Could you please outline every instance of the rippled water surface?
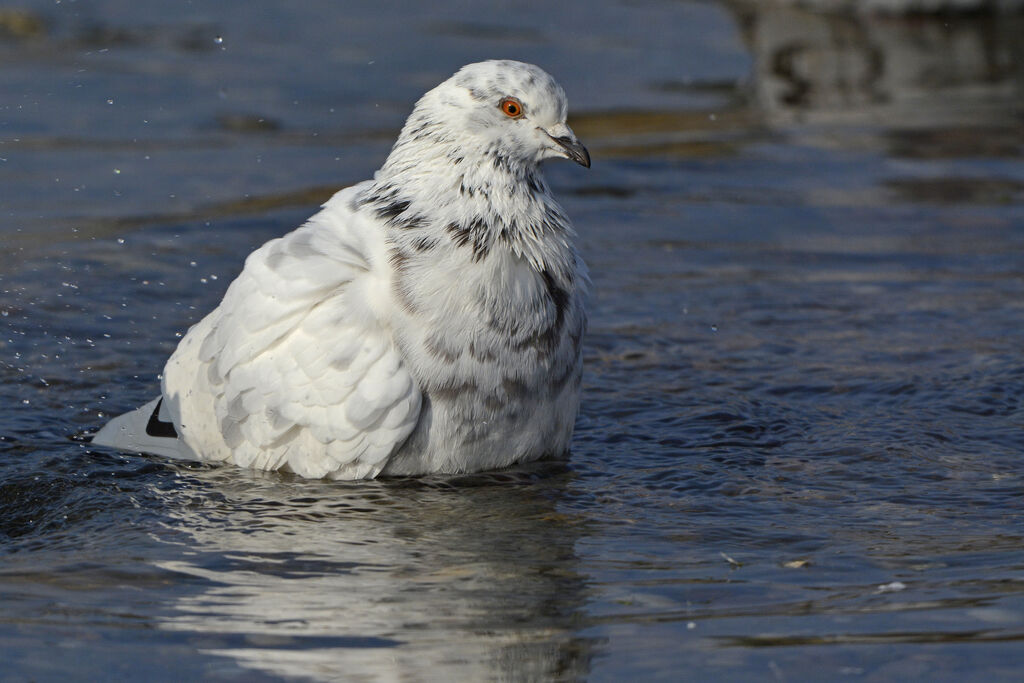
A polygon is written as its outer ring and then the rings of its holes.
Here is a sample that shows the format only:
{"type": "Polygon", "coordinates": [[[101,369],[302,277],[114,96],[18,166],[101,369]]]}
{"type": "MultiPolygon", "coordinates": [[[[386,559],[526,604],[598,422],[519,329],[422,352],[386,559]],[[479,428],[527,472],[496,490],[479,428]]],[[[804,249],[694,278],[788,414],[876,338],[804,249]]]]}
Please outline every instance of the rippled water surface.
{"type": "Polygon", "coordinates": [[[353,14],[335,3],[63,1],[0,6],[0,675],[3,679],[395,680],[1018,680],[1024,670],[1024,64],[1023,16],[837,16],[759,2],[426,3],[378,2],[353,14]],[[184,330],[213,307],[251,249],[295,226],[335,189],[368,177],[381,162],[414,99],[464,63],[493,56],[538,62],[561,81],[570,96],[573,127],[593,152],[592,170],[552,163],[547,176],[577,226],[593,280],[583,402],[570,462],[455,478],[329,483],[114,454],[69,438],[153,397],[163,362],[184,330]]]}

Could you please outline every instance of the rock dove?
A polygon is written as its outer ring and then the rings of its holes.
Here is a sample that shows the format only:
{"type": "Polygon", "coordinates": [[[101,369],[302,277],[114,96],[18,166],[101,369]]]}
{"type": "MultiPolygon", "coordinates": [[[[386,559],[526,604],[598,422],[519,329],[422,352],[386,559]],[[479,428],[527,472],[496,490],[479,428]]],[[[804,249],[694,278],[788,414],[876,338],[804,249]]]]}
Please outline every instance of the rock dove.
{"type": "Polygon", "coordinates": [[[587,271],[573,244],[574,229],[540,173],[539,162],[560,156],[589,168],[590,156],[566,122],[567,102],[563,89],[538,66],[512,61],[486,61],[465,66],[418,100],[382,168],[369,180],[337,192],[303,226],[254,250],[217,308],[189,330],[163,369],[161,397],[111,421],[94,436],[93,443],[133,452],[293,473],[310,478],[350,479],[479,471],[566,454],[579,404],[587,271]]]}

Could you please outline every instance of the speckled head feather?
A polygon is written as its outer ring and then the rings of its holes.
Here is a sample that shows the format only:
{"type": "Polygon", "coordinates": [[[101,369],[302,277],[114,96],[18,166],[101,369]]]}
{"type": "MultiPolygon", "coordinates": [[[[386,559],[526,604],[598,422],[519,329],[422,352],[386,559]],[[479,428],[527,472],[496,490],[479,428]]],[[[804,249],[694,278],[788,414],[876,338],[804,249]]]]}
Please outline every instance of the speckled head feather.
{"type": "Polygon", "coordinates": [[[505,156],[509,163],[523,166],[522,172],[546,158],[567,156],[564,146],[553,140],[560,137],[576,139],[566,124],[568,106],[564,91],[552,77],[537,66],[509,60],[493,60],[468,65],[427,93],[417,102],[384,168],[400,165],[412,147],[425,140],[456,144],[468,155],[478,154],[482,160],[505,156]],[[513,118],[503,112],[500,105],[507,98],[514,98],[522,107],[521,114],[513,118]]]}

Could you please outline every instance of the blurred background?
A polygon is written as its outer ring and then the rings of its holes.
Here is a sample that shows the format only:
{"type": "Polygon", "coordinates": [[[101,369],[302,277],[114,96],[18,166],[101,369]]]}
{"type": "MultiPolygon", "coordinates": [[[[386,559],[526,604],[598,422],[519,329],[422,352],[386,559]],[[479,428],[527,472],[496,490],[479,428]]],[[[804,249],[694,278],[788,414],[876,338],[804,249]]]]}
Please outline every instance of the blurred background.
{"type": "Polygon", "coordinates": [[[585,2],[434,2],[23,0],[0,3],[0,597],[0,680],[99,678],[287,680],[373,679],[1016,680],[1024,666],[1024,534],[1020,525],[1024,484],[1024,4],[1019,0],[596,0],[585,2]],[[328,484],[116,455],[67,439],[153,397],[163,363],[186,328],[214,306],[252,248],[299,225],[328,196],[378,169],[417,97],[466,63],[494,57],[535,62],[557,78],[570,98],[570,124],[591,151],[593,168],[551,163],[545,173],[576,226],[593,281],[583,403],[570,463],[446,480],[328,484]]]}

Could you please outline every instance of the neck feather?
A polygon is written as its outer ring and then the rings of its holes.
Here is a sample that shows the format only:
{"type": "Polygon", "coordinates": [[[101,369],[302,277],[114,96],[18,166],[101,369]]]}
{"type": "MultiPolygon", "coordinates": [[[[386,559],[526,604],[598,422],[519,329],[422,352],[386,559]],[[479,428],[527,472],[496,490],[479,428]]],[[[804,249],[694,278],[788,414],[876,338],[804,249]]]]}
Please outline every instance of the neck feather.
{"type": "Polygon", "coordinates": [[[471,251],[474,260],[481,261],[496,249],[506,249],[530,262],[539,271],[554,269],[562,271],[574,268],[575,255],[569,242],[574,233],[567,216],[551,195],[547,185],[535,163],[528,163],[502,155],[499,147],[469,151],[434,131],[423,131],[407,125],[384,165],[375,175],[373,184],[363,191],[359,204],[386,224],[390,241],[397,246],[417,248],[448,242],[471,251]]]}

